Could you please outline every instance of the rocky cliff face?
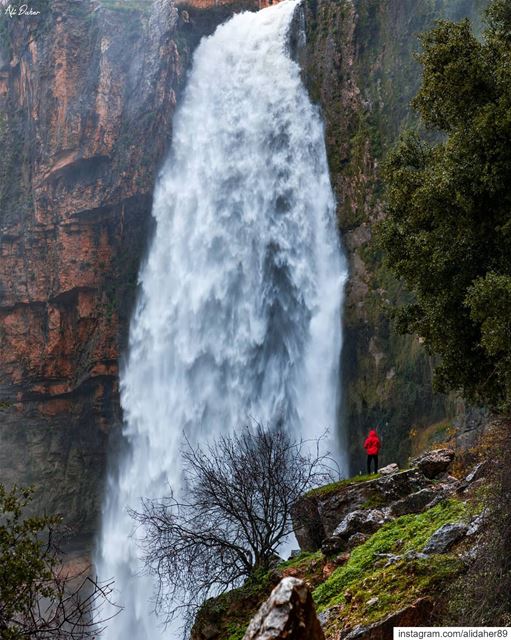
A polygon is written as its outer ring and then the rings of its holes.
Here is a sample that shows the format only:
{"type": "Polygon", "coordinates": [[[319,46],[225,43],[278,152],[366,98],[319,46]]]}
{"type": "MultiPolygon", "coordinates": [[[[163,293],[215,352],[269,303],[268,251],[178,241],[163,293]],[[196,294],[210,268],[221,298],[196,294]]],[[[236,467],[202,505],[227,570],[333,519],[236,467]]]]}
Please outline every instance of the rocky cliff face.
{"type": "MultiPolygon", "coordinates": [[[[118,362],[126,337],[140,259],[150,233],[150,208],[155,175],[171,138],[172,118],[192,51],[200,39],[235,10],[260,8],[271,0],[205,0],[102,1],[34,0],[35,16],[0,17],[0,417],[0,481],[34,483],[40,487],[39,506],[63,513],[89,539],[97,516],[109,432],[119,427],[118,362]]],[[[344,361],[346,422],[350,427],[354,449],[369,421],[386,423],[387,450],[395,449],[412,423],[430,423],[445,415],[447,405],[430,391],[431,363],[415,339],[396,337],[382,309],[400,295],[399,287],[382,268],[379,254],[370,245],[373,224],[381,214],[378,163],[385,148],[394,140],[401,125],[411,117],[407,103],[417,87],[419,71],[412,58],[414,33],[425,28],[449,6],[452,17],[476,13],[485,0],[430,3],[411,0],[359,1],[305,0],[303,18],[308,43],[301,52],[304,75],[312,96],[323,108],[332,178],[339,201],[339,222],[350,259],[351,277],[347,295],[344,361]]]]}
{"type": "Polygon", "coordinates": [[[173,115],[193,46],[233,9],[225,7],[206,20],[198,10],[184,11],[169,0],[142,3],[94,2],[70,2],[66,0],[37,0],[31,5],[40,15],[1,16],[0,97],[0,402],[0,481],[37,484],[39,508],[63,512],[81,536],[89,537],[94,528],[105,465],[108,431],[120,423],[118,384],[119,355],[126,340],[128,319],[135,292],[139,263],[150,233],[150,211],[155,176],[171,137],[173,115]]]}
{"type": "MultiPolygon", "coordinates": [[[[431,385],[433,364],[416,337],[398,335],[387,313],[405,293],[384,267],[378,249],[372,241],[375,225],[382,214],[380,164],[385,152],[396,140],[402,127],[415,123],[409,104],[417,90],[420,80],[420,69],[413,56],[418,47],[417,34],[433,26],[435,19],[443,17],[456,20],[469,16],[477,25],[487,1],[483,0],[441,0],[435,3],[412,0],[384,0],[380,2],[365,0],[305,0],[303,14],[306,36],[306,46],[299,56],[304,72],[304,78],[313,99],[321,106],[325,122],[327,148],[332,180],[338,202],[338,221],[350,264],[350,277],[346,293],[342,365],[344,386],[343,421],[350,438],[353,473],[362,468],[362,440],[369,427],[379,426],[384,441],[383,458],[405,461],[411,450],[415,433],[452,415],[455,410],[449,399],[435,394],[431,385]]],[[[431,431],[433,439],[438,435],[434,427],[431,431]]]]}

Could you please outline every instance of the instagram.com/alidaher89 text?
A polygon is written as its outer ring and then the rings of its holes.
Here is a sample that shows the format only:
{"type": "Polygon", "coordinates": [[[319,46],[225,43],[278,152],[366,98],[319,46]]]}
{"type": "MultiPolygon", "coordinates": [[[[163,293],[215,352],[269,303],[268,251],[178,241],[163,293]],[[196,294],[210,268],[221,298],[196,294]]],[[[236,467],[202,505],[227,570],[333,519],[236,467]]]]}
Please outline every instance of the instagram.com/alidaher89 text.
{"type": "Polygon", "coordinates": [[[511,638],[510,628],[504,627],[395,627],[393,631],[393,640],[400,640],[415,639],[413,640],[444,639],[502,639],[511,638]]]}

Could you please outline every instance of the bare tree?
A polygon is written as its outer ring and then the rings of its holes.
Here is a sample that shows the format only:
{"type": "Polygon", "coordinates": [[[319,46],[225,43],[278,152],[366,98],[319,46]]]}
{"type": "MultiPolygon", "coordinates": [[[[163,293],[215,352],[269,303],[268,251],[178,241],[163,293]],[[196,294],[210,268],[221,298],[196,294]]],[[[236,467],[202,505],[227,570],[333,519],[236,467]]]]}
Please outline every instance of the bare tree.
{"type": "Polygon", "coordinates": [[[21,640],[26,638],[42,640],[80,640],[97,637],[107,620],[97,622],[101,616],[98,612],[103,603],[110,602],[111,584],[100,585],[93,576],[89,566],[74,570],[64,562],[55,540],[62,530],[60,517],[30,516],[25,513],[31,500],[32,490],[15,488],[7,490],[0,484],[0,639],[5,640],[21,640]]]}
{"type": "Polygon", "coordinates": [[[325,464],[327,457],[319,453],[319,442],[315,442],[315,453],[310,453],[310,443],[293,440],[286,430],[267,430],[258,424],[255,428],[247,427],[233,435],[222,437],[204,447],[193,447],[187,440],[183,452],[186,490],[179,496],[171,489],[170,496],[159,500],[144,499],[142,511],[130,513],[143,528],[142,544],[147,569],[157,577],[156,610],[169,623],[179,611],[184,616],[186,625],[190,623],[198,607],[208,598],[240,585],[260,570],[268,570],[278,557],[278,548],[292,531],[291,512],[293,506],[305,492],[331,478],[325,464]]]}

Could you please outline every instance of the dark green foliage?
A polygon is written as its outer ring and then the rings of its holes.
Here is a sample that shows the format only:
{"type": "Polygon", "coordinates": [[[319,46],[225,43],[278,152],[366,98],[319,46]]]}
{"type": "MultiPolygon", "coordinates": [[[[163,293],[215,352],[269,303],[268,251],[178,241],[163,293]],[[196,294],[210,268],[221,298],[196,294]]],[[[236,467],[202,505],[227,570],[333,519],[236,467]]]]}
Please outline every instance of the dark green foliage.
{"type": "Polygon", "coordinates": [[[0,640],[18,640],[29,638],[78,640],[95,637],[100,629],[92,623],[92,612],[110,591],[108,586],[101,588],[83,572],[78,575],[71,575],[64,568],[54,541],[55,532],[61,521],[61,517],[37,516],[28,516],[26,512],[33,494],[31,489],[14,488],[8,491],[0,484],[0,640]]]}
{"type": "Polygon", "coordinates": [[[49,552],[50,532],[57,523],[56,518],[38,517],[25,518],[22,513],[30,500],[31,491],[15,489],[8,491],[0,484],[0,632],[3,640],[25,637],[23,626],[14,621],[18,619],[31,619],[33,612],[36,598],[52,598],[54,594],[52,586],[52,556],[49,552]]]}
{"type": "Polygon", "coordinates": [[[397,316],[401,330],[422,336],[429,351],[440,355],[441,361],[436,371],[436,383],[441,390],[460,390],[467,398],[504,410],[509,409],[511,400],[511,158],[511,73],[509,41],[511,29],[511,16],[508,4],[499,0],[492,4],[488,13],[488,25],[481,43],[473,36],[467,21],[457,24],[443,21],[422,37],[423,50],[419,58],[424,67],[423,84],[413,103],[427,127],[441,129],[442,141],[434,145],[415,133],[407,133],[388,157],[385,170],[387,217],[381,226],[381,243],[389,265],[414,294],[413,302],[398,309],[397,316]]]}

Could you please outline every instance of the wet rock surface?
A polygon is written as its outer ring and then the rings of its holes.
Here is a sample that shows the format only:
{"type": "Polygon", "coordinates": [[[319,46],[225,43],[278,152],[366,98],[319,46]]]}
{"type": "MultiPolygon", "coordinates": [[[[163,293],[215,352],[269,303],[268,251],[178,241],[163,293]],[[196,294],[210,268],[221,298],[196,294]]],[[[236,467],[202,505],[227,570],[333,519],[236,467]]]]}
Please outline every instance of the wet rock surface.
{"type": "Polygon", "coordinates": [[[425,546],[424,551],[425,554],[445,553],[456,543],[462,539],[467,533],[468,529],[467,525],[460,523],[445,524],[433,534],[425,546]]]}
{"type": "Polygon", "coordinates": [[[451,449],[438,449],[424,454],[413,460],[411,464],[419,469],[427,478],[432,479],[437,478],[448,471],[455,457],[455,452],[451,449]]]}
{"type": "Polygon", "coordinates": [[[314,604],[309,590],[304,581],[291,577],[287,577],[282,580],[272,592],[269,598],[261,607],[250,623],[242,640],[282,640],[286,639],[301,640],[324,640],[324,635],[319,621],[316,615],[314,604]]]}

